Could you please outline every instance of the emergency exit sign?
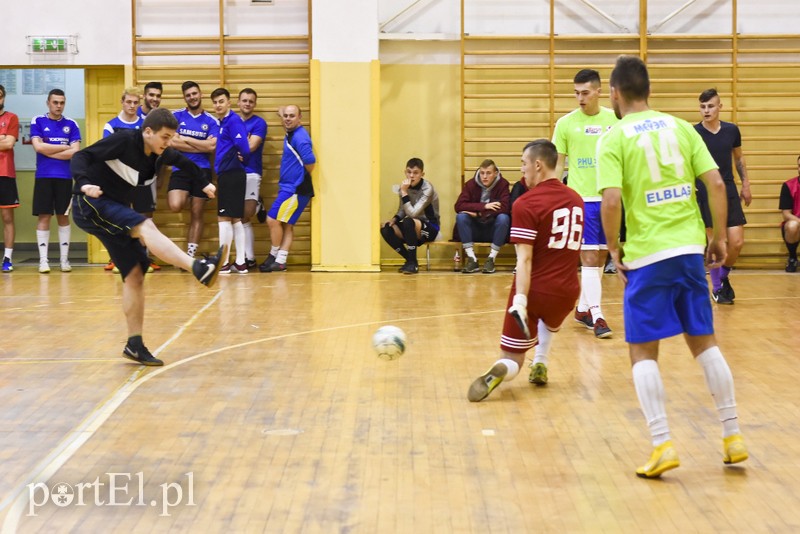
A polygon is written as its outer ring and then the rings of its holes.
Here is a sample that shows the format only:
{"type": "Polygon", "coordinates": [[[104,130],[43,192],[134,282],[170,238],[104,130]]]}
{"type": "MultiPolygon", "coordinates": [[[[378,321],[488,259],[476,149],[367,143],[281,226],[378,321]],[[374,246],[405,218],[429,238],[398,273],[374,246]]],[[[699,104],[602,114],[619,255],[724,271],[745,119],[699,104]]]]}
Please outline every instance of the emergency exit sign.
{"type": "Polygon", "coordinates": [[[41,38],[33,38],[31,44],[32,52],[42,53],[53,52],[66,52],[68,48],[68,43],[66,38],[51,38],[43,37],[41,38]]]}

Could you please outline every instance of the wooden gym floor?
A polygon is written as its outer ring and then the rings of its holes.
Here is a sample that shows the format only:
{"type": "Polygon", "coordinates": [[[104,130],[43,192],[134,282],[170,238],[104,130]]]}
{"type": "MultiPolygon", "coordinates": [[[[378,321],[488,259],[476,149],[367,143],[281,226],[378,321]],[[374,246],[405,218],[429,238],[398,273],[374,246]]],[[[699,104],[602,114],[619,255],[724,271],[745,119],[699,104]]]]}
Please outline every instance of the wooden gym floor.
{"type": "Polygon", "coordinates": [[[210,291],[171,267],[147,277],[146,343],[168,364],[161,368],[142,368],[120,357],[125,338],[118,277],[97,266],[39,275],[35,266],[22,266],[0,280],[2,323],[0,350],[0,516],[3,532],[355,532],[800,532],[800,427],[798,417],[800,276],[776,271],[734,271],[735,306],[714,307],[718,337],[735,376],[740,420],[752,457],[732,468],[722,465],[720,426],[701,371],[678,338],[663,342],[661,362],[672,434],[683,465],[655,481],[637,479],[633,470],[650,456],[649,435],[632,386],[621,317],[621,286],[616,277],[604,275],[604,310],[615,337],[600,341],[569,318],[552,344],[549,386],[535,389],[527,381],[527,369],[478,405],[465,400],[469,383],[495,361],[511,273],[471,275],[437,271],[406,277],[390,271],[379,274],[286,273],[230,275],[210,291]],[[382,323],[404,328],[410,341],[406,355],[394,362],[379,361],[371,352],[370,335],[382,323]]]}

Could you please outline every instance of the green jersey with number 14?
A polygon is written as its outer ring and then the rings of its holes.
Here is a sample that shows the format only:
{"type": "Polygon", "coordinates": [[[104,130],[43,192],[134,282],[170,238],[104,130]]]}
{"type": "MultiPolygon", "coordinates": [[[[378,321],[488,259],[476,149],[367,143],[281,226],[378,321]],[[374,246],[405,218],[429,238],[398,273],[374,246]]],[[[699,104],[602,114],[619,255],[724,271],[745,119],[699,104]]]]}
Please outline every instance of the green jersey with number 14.
{"type": "Polygon", "coordinates": [[[627,240],[625,244],[623,262],[631,268],[639,268],[668,258],[686,254],[703,253],[705,245],[704,227],[695,198],[694,186],[695,178],[717,166],[701,138],[692,125],[681,119],[652,110],[628,114],[599,140],[597,150],[597,182],[599,191],[609,188],[621,188],[627,227],[627,240]]]}

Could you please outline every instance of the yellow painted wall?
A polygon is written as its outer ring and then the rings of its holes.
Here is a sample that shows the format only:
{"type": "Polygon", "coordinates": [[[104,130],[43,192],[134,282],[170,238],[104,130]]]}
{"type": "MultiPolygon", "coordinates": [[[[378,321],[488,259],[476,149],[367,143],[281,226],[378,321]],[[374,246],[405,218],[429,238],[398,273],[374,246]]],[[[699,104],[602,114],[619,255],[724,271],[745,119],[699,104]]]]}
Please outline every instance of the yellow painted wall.
{"type": "Polygon", "coordinates": [[[319,229],[319,258],[313,258],[314,270],[377,270],[378,266],[374,264],[371,244],[374,240],[377,224],[374,220],[373,199],[373,161],[379,157],[372,148],[376,139],[377,117],[373,117],[372,102],[378,98],[373,96],[373,77],[378,76],[377,65],[371,63],[317,62],[317,66],[312,71],[312,87],[319,85],[318,97],[319,103],[312,132],[317,161],[315,186],[316,190],[314,227],[319,229]]]}
{"type": "MultiPolygon", "coordinates": [[[[380,220],[381,224],[390,218],[397,210],[399,202],[398,195],[392,192],[392,184],[399,184],[404,177],[405,163],[412,157],[419,157],[425,162],[425,178],[431,181],[439,196],[443,238],[450,239],[455,218],[453,206],[461,189],[460,166],[460,65],[418,65],[394,64],[381,66],[380,187],[380,220]]],[[[399,256],[381,240],[381,264],[402,264],[399,256]]],[[[420,250],[418,259],[423,260],[424,251],[420,250]]],[[[432,257],[445,251],[431,251],[432,257]]]]}

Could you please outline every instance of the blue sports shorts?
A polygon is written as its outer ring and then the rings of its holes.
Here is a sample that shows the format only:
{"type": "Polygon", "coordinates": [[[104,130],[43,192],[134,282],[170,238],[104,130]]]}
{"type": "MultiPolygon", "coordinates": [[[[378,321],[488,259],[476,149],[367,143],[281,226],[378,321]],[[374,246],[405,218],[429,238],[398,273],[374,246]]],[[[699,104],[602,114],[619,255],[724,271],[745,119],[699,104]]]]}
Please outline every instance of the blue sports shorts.
{"type": "Polygon", "coordinates": [[[584,218],[583,241],[581,246],[581,250],[607,250],[607,241],[602,227],[601,216],[601,202],[597,201],[588,201],[584,203],[584,218]]]}

